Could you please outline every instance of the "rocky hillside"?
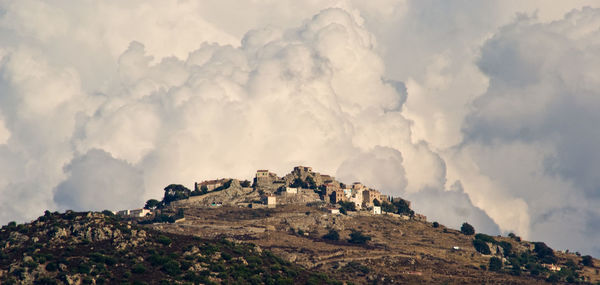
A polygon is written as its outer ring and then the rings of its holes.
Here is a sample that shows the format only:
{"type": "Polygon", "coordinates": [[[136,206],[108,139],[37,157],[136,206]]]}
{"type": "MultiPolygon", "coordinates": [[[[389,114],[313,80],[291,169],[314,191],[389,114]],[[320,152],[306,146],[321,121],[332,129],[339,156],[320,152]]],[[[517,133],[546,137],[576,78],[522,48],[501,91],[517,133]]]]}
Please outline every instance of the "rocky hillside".
{"type": "Polygon", "coordinates": [[[277,257],[270,252],[250,243],[239,244],[223,239],[205,239],[192,236],[160,232],[148,227],[143,227],[133,222],[120,220],[109,212],[101,213],[82,213],[68,212],[64,214],[45,212],[47,213],[31,223],[18,225],[11,223],[0,230],[0,284],[216,284],[220,283],[233,284],[280,284],[309,283],[314,284],[335,283],[323,274],[315,273],[277,257]]]}
{"type": "Polygon", "coordinates": [[[205,239],[226,238],[237,241],[253,243],[307,269],[319,271],[347,283],[364,284],[531,284],[564,283],[595,284],[600,281],[599,261],[579,254],[554,251],[543,243],[525,241],[514,235],[501,237],[460,231],[429,222],[410,219],[397,215],[375,215],[364,212],[350,212],[346,215],[329,213],[325,203],[307,205],[279,205],[273,209],[252,209],[235,207],[183,208],[186,218],[184,222],[172,224],[155,224],[150,226],[158,231],[197,236],[205,239]]]}

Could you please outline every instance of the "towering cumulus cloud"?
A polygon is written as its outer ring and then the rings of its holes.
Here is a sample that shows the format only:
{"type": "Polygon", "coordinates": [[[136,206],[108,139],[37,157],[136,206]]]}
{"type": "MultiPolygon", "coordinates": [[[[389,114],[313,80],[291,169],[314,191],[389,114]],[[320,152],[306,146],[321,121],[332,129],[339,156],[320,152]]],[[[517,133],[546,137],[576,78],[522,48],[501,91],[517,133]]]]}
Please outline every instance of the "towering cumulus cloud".
{"type": "MultiPolygon", "coordinates": [[[[599,252],[591,246],[600,242],[599,220],[600,182],[596,171],[600,168],[600,133],[597,125],[600,120],[600,78],[597,73],[600,62],[600,43],[596,40],[600,34],[600,10],[586,8],[566,14],[564,19],[546,24],[541,24],[529,17],[521,17],[503,28],[483,46],[479,67],[490,79],[488,90],[474,102],[474,110],[467,118],[465,128],[465,142],[459,151],[461,156],[479,167],[476,172],[489,178],[493,186],[487,189],[495,189],[507,199],[518,198],[526,203],[531,220],[531,237],[539,239],[551,237],[557,246],[564,247],[577,243],[590,245],[585,250],[599,252]]],[[[478,206],[486,208],[492,204],[497,204],[493,194],[486,196],[472,188],[466,187],[478,206]]],[[[504,208],[503,213],[490,214],[495,220],[502,220],[501,215],[508,215],[504,208]]]]}
{"type": "MultiPolygon", "coordinates": [[[[597,76],[599,11],[589,8],[563,13],[572,9],[566,4],[539,10],[540,19],[522,14],[511,1],[469,2],[377,0],[367,4],[363,1],[257,1],[251,5],[227,0],[218,1],[136,0],[126,1],[0,1],[0,223],[34,218],[45,209],[117,209],[141,206],[145,199],[161,197],[163,188],[172,182],[191,186],[194,181],[227,176],[250,178],[255,170],[264,167],[281,174],[302,163],[349,183],[359,180],[392,195],[412,199],[415,210],[454,228],[467,221],[488,234],[515,232],[525,237],[548,240],[551,245],[600,253],[592,246],[600,240],[598,205],[600,181],[595,174],[600,167],[596,146],[600,141],[597,129],[600,81],[597,76]]],[[[523,11],[531,12],[542,6],[532,0],[523,11]]]]}

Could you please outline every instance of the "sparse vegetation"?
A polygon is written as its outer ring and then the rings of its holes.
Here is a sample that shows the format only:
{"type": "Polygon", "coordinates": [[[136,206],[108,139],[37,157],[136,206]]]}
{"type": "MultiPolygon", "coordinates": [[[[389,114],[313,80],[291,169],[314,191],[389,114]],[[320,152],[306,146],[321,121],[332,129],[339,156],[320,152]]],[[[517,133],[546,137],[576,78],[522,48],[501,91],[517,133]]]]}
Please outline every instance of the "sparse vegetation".
{"type": "Polygon", "coordinates": [[[486,242],[483,241],[478,239],[474,239],[473,241],[473,245],[474,247],[479,253],[488,255],[491,254],[490,248],[489,247],[486,242]]]}
{"type": "Polygon", "coordinates": [[[500,258],[496,257],[491,257],[489,261],[488,269],[491,271],[500,271],[502,268],[502,261],[500,258]]]}
{"type": "Polygon", "coordinates": [[[353,230],[350,235],[350,239],[347,241],[354,244],[365,244],[372,239],[370,238],[372,237],[364,235],[363,233],[359,231],[353,230]]]}
{"type": "Polygon", "coordinates": [[[340,239],[339,233],[338,231],[334,229],[330,229],[328,233],[323,236],[323,239],[336,241],[340,239]]]}

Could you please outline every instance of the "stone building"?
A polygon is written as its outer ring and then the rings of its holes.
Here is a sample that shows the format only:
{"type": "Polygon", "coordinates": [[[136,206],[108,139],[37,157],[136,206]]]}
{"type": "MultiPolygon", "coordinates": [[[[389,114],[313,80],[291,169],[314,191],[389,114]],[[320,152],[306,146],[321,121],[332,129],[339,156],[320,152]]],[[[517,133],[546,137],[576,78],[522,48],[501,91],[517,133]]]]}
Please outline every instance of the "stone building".
{"type": "Polygon", "coordinates": [[[367,207],[371,207],[374,205],[373,202],[375,200],[379,200],[377,201],[381,202],[380,192],[376,190],[370,189],[362,191],[363,195],[363,206],[367,207]]]}
{"type": "Polygon", "coordinates": [[[195,191],[201,191],[203,187],[204,188],[209,192],[214,190],[219,187],[223,186],[227,180],[228,179],[218,179],[216,180],[207,180],[199,183],[195,182],[195,191]]]}

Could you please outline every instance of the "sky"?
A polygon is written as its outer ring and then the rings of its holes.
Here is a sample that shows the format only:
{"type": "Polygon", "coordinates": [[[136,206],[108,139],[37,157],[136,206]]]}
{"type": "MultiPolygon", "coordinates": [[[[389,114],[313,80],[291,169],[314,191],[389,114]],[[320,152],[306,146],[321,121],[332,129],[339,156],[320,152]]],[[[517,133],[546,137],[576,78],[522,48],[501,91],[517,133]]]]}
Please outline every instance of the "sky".
{"type": "Polygon", "coordinates": [[[478,231],[493,234],[515,233],[526,239],[546,241],[551,247],[600,256],[600,127],[600,4],[596,1],[549,1],[317,0],[196,1],[186,0],[74,1],[58,0],[0,0],[0,224],[33,220],[45,210],[115,210],[141,207],[148,198],[161,198],[165,186],[174,182],[192,187],[195,181],[225,177],[251,179],[256,169],[269,169],[283,176],[297,165],[307,165],[349,184],[358,180],[387,194],[411,200],[414,209],[432,220],[457,229],[466,220],[478,231]]]}

